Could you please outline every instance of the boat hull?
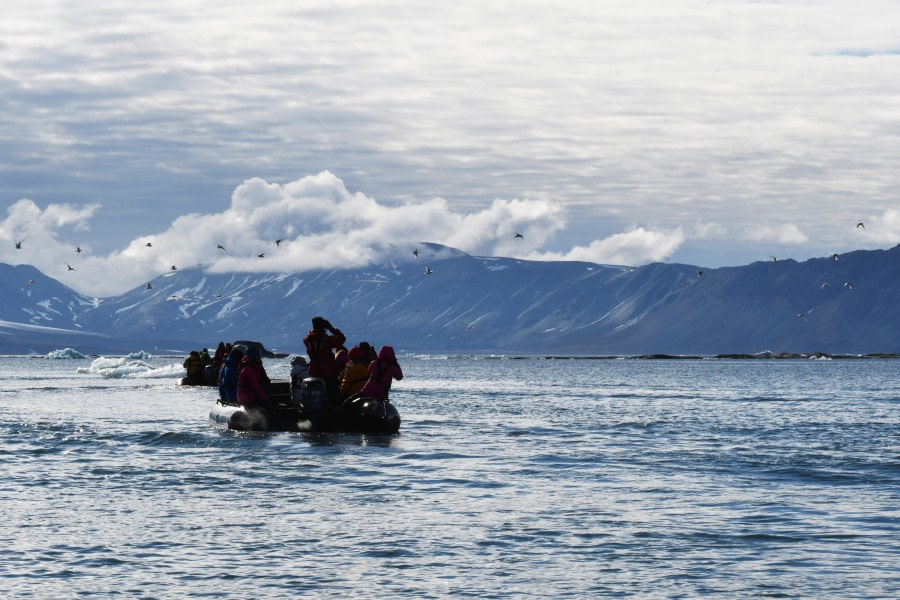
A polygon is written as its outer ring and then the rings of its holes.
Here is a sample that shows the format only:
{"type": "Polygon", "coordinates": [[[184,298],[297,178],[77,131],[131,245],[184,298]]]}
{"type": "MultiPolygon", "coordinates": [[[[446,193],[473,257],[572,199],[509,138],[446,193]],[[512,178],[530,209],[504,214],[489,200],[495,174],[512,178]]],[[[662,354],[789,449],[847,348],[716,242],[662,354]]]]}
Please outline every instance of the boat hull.
{"type": "Polygon", "coordinates": [[[240,431],[305,431],[392,434],[399,432],[401,420],[398,410],[393,404],[372,399],[362,398],[337,409],[325,410],[314,416],[305,414],[303,410],[292,406],[248,407],[222,404],[218,401],[210,410],[209,419],[214,425],[240,431]]]}

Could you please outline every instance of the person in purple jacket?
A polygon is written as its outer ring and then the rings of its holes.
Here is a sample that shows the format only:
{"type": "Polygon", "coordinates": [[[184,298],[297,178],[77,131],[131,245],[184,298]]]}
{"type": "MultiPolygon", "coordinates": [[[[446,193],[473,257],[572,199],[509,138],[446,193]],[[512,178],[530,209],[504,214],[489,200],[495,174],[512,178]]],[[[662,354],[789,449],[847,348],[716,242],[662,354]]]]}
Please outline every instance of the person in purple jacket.
{"type": "Polygon", "coordinates": [[[403,380],[403,371],[397,362],[394,350],[391,346],[382,346],[376,359],[370,363],[368,368],[369,378],[360,391],[360,396],[375,398],[387,402],[392,380],[403,380]]]}

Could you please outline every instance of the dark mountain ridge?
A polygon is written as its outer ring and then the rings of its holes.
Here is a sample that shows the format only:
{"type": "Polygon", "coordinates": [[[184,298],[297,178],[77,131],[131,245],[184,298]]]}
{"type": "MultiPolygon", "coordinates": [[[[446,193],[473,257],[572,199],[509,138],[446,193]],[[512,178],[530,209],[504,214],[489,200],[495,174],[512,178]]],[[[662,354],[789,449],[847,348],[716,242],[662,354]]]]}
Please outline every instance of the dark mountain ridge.
{"type": "Polygon", "coordinates": [[[834,258],[758,262],[738,267],[703,269],[688,265],[656,263],[634,268],[579,262],[543,262],[475,256],[434,244],[422,244],[419,258],[359,269],[290,273],[207,273],[198,267],[165,274],[146,285],[114,297],[95,299],[77,293],[28,266],[1,265],[3,299],[0,304],[0,353],[42,353],[68,345],[85,352],[184,351],[236,339],[256,339],[281,352],[300,352],[312,315],[323,314],[348,335],[348,343],[392,344],[400,352],[546,355],[751,354],[765,351],[839,354],[900,353],[900,245],[889,250],[855,251],[834,258]],[[425,275],[426,262],[433,272],[425,275]]]}

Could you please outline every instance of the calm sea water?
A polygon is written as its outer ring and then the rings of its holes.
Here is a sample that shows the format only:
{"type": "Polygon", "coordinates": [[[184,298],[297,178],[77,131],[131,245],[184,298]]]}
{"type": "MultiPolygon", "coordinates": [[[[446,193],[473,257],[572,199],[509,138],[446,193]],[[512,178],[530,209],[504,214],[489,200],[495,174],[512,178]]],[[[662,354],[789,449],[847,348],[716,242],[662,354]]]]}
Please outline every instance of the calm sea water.
{"type": "MultiPolygon", "coordinates": [[[[399,435],[244,434],[212,428],[207,421],[213,390],[175,387],[174,357],[148,360],[161,370],[156,378],[107,378],[85,371],[91,360],[0,359],[0,510],[0,596],[17,598],[130,597],[141,598],[440,597],[793,597],[890,598],[900,596],[900,360],[748,361],[512,360],[410,357],[400,360],[407,376],[392,395],[405,420],[399,435]]],[[[272,376],[287,376],[288,361],[271,360],[265,363],[272,376]]]]}

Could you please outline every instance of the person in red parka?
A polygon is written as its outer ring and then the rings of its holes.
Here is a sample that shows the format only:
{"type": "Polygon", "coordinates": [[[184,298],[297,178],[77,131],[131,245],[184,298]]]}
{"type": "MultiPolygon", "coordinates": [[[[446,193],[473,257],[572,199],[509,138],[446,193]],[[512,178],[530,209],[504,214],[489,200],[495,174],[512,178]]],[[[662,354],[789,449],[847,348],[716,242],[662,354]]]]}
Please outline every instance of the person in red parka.
{"type": "Polygon", "coordinates": [[[375,398],[387,401],[393,379],[403,380],[403,373],[396,359],[394,349],[390,346],[382,346],[378,354],[378,358],[370,363],[368,368],[369,378],[360,392],[360,396],[375,398]]]}
{"type": "Polygon", "coordinates": [[[246,406],[266,406],[268,398],[264,388],[264,384],[260,374],[260,370],[254,365],[254,359],[250,356],[244,356],[240,363],[241,367],[237,385],[237,401],[239,405],[246,406]]]}
{"type": "Polygon", "coordinates": [[[339,402],[339,385],[338,376],[340,369],[335,359],[334,349],[341,347],[346,341],[346,336],[339,330],[335,328],[324,317],[318,316],[312,319],[312,329],[304,338],[304,344],[310,359],[308,369],[310,377],[317,377],[324,380],[329,404],[333,406],[339,402]]]}

